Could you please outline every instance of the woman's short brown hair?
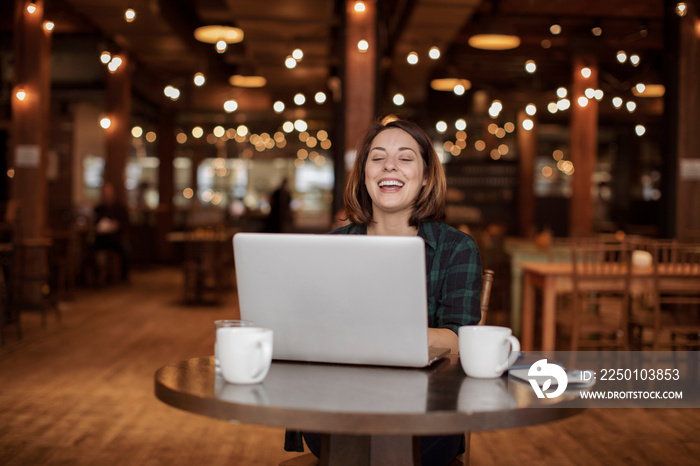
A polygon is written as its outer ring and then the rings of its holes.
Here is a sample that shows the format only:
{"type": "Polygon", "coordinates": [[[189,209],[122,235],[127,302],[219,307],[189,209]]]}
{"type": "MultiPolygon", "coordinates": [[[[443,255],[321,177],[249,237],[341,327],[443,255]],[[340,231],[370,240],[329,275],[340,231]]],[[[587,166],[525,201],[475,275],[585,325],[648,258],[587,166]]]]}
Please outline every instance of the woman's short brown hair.
{"type": "Polygon", "coordinates": [[[344,194],[344,202],[348,218],[351,222],[359,224],[370,225],[373,217],[372,202],[365,185],[365,167],[373,139],[384,130],[395,128],[405,131],[417,142],[423,162],[424,174],[426,185],[422,187],[414,204],[412,213],[409,219],[409,225],[417,228],[422,222],[431,221],[442,221],[445,217],[444,211],[446,187],[446,180],[444,171],[432,142],[427,134],[420,126],[413,122],[405,120],[392,120],[386,123],[380,122],[374,122],[365,135],[357,152],[353,167],[349,175],[344,194]]]}

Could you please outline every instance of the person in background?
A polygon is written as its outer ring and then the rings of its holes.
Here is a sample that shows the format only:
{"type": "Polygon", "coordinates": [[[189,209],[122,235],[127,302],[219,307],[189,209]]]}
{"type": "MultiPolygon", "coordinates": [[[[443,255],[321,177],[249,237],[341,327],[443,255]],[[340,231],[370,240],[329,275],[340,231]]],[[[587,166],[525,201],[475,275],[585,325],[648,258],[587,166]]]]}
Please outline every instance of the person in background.
{"type": "Polygon", "coordinates": [[[288,181],[285,177],[278,188],[272,194],[270,202],[270,212],[267,219],[265,230],[267,232],[285,233],[289,231],[291,224],[291,214],[290,207],[291,195],[288,188],[288,181]]]}
{"type": "Polygon", "coordinates": [[[129,234],[130,224],[128,212],[125,206],[117,201],[114,187],[111,183],[105,182],[102,188],[102,196],[101,201],[94,209],[95,240],[92,246],[93,251],[108,250],[112,250],[118,253],[121,264],[121,278],[126,281],[129,277],[130,259],[129,234]]]}
{"type": "MultiPolygon", "coordinates": [[[[443,168],[428,135],[415,123],[403,120],[393,120],[386,123],[375,123],[369,130],[360,146],[345,189],[344,197],[345,211],[350,224],[334,230],[332,234],[403,236],[420,236],[425,242],[428,300],[428,340],[430,346],[450,348],[452,353],[459,353],[458,330],[460,326],[478,324],[481,318],[480,295],[482,284],[482,268],[479,250],[472,237],[444,223],[446,180],[443,168]]],[[[420,438],[422,465],[446,465],[464,451],[464,436],[460,435],[426,436],[420,438]]],[[[310,449],[317,457],[320,453],[320,434],[303,432],[303,437],[310,449]]],[[[391,338],[391,329],[387,329],[387,338],[391,338]]],[[[391,266],[387,265],[387,273],[391,273],[391,266]]]]}

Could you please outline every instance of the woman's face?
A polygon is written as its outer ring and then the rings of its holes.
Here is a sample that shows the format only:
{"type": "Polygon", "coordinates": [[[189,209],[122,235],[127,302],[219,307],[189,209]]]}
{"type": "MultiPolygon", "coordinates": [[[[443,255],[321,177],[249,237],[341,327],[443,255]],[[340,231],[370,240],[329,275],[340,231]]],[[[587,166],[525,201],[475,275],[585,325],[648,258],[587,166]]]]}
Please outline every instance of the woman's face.
{"type": "Polygon", "coordinates": [[[397,128],[392,128],[383,131],[376,136],[372,142],[365,166],[365,185],[371,199],[374,213],[411,213],[414,201],[418,196],[421,189],[427,182],[424,176],[423,162],[418,143],[406,132],[397,128]]]}

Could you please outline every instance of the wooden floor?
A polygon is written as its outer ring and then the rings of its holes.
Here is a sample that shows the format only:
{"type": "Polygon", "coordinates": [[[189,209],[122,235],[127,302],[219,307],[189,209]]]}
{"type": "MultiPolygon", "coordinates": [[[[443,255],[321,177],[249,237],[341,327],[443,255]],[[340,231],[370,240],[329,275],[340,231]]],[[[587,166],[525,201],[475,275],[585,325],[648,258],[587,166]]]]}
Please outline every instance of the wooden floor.
{"type": "MultiPolygon", "coordinates": [[[[64,303],[61,324],[50,314],[45,328],[37,315],[23,315],[24,338],[18,342],[13,328],[6,329],[6,344],[0,350],[0,465],[274,465],[299,454],[283,452],[283,429],[223,422],[177,410],[158,401],[153,394],[153,373],[162,365],[191,357],[213,354],[213,320],[237,317],[235,293],[231,292],[220,306],[188,306],[181,303],[181,277],[178,269],[161,268],[134,272],[131,284],[98,290],[80,290],[72,300],[64,303]]],[[[698,464],[700,456],[700,410],[633,409],[629,410],[590,410],[572,418],[543,426],[472,434],[472,462],[476,465],[514,465],[545,464],[568,465],[615,464],[698,464]]]]}

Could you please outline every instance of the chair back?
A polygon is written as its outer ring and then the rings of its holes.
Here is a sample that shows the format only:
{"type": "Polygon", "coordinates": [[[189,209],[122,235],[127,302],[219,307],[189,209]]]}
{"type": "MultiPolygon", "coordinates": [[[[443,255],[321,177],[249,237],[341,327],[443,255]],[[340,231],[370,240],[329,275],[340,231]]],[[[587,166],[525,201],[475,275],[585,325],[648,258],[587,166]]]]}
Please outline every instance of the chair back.
{"type": "Polygon", "coordinates": [[[627,329],[630,294],[631,259],[631,249],[629,244],[621,243],[619,244],[599,244],[573,247],[571,252],[572,264],[573,299],[571,351],[578,350],[580,345],[607,346],[618,346],[627,349],[627,329]],[[594,339],[582,342],[579,335],[583,332],[599,335],[594,339]],[[607,318],[607,308],[617,308],[613,319],[607,318]],[[593,318],[591,322],[584,322],[584,313],[593,318]],[[589,312],[592,306],[593,312],[589,312]]]}
{"type": "Polygon", "coordinates": [[[482,279],[481,302],[480,301],[481,311],[481,319],[478,325],[485,325],[486,321],[486,317],[488,312],[489,307],[490,297],[494,275],[494,271],[490,269],[485,269],[483,272],[482,279]]]}
{"type": "Polygon", "coordinates": [[[700,244],[694,243],[682,243],[675,240],[659,240],[652,243],[653,257],[654,306],[653,327],[653,345],[654,349],[669,345],[675,348],[680,346],[696,348],[700,347],[700,279],[700,244]],[[669,339],[665,340],[665,333],[669,333],[669,339]]]}

